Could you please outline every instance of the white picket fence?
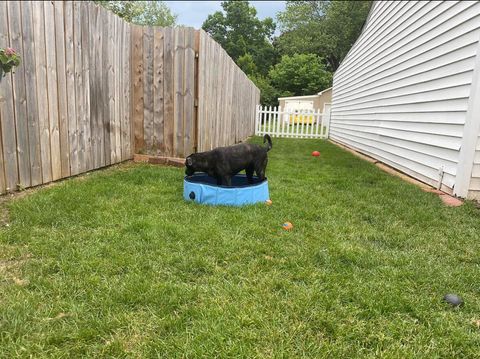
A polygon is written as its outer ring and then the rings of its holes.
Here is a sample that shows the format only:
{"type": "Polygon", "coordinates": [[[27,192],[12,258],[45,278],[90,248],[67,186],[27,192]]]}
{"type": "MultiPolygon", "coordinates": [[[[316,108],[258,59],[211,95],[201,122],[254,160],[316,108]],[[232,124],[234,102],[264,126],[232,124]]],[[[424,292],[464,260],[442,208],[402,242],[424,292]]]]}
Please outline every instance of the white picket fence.
{"type": "Polygon", "coordinates": [[[267,134],[273,137],[306,138],[328,138],[329,133],[330,115],[330,104],[325,104],[322,112],[319,110],[292,110],[275,107],[258,105],[256,111],[255,134],[261,136],[267,134]]]}

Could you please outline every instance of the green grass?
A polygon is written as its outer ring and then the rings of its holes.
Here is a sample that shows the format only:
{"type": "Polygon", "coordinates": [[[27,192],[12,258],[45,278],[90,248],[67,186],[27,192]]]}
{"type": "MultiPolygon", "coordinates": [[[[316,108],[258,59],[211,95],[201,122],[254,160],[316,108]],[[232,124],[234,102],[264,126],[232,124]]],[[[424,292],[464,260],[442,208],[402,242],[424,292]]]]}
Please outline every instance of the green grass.
{"type": "Polygon", "coordinates": [[[267,172],[273,206],[259,205],[241,208],[206,207],[182,201],[182,169],[128,164],[68,180],[7,203],[11,222],[0,230],[0,358],[27,357],[93,357],[234,358],[238,357],[313,358],[466,358],[479,356],[480,330],[472,322],[480,318],[480,214],[472,202],[458,208],[444,207],[438,197],[389,175],[326,142],[317,140],[275,139],[267,172]],[[459,293],[465,300],[465,307],[455,311],[441,301],[447,292],[459,293]],[[287,220],[295,227],[290,233],[280,227],[287,220]],[[320,159],[309,155],[314,149],[322,152],[320,159]]]}

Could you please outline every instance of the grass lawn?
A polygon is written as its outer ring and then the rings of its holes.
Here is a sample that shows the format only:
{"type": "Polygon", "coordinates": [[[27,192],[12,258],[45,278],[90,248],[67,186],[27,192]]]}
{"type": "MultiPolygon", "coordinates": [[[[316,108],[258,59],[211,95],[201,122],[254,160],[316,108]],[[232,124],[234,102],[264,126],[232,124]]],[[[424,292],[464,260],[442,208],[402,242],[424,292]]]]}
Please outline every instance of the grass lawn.
{"type": "Polygon", "coordinates": [[[480,318],[480,212],[471,202],[457,208],[444,207],[439,198],[385,173],[333,145],[319,140],[274,139],[268,169],[272,206],[259,205],[241,208],[206,207],[182,201],[183,171],[177,168],[126,164],[60,183],[3,204],[9,211],[9,225],[0,228],[0,357],[60,357],[64,358],[95,357],[234,358],[238,357],[313,358],[464,358],[480,356],[480,329],[473,323],[480,318]],[[455,292],[465,299],[465,307],[455,311],[441,301],[444,293],[455,292]],[[290,233],[280,227],[287,220],[295,227],[290,233]],[[309,155],[317,148],[323,154],[318,159],[309,155]]]}

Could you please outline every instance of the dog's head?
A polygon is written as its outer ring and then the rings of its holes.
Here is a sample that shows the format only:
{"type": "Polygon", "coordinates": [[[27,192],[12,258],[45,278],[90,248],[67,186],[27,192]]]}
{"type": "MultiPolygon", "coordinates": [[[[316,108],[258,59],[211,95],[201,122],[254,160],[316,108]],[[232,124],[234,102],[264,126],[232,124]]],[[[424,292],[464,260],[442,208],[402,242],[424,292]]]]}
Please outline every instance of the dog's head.
{"type": "Polygon", "coordinates": [[[188,176],[190,176],[194,174],[196,170],[194,164],[195,160],[194,159],[194,155],[191,155],[187,157],[185,163],[186,168],[185,173],[188,176]]]}

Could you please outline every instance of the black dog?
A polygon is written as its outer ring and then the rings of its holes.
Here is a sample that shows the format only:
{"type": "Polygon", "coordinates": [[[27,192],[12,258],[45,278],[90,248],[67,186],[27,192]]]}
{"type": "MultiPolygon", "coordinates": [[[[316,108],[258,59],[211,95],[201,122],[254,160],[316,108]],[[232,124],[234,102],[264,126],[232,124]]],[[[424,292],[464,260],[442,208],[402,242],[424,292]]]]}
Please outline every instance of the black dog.
{"type": "Polygon", "coordinates": [[[222,147],[206,152],[192,154],[186,158],[185,164],[186,168],[185,172],[188,177],[196,172],[205,172],[210,176],[216,178],[218,185],[224,185],[231,186],[231,181],[232,177],[244,169],[249,183],[253,183],[253,176],[254,170],[261,181],[265,179],[265,172],[268,160],[267,153],[272,147],[272,142],[269,135],[265,135],[263,143],[268,142],[266,147],[253,144],[245,143],[227,147],[222,147]]]}

